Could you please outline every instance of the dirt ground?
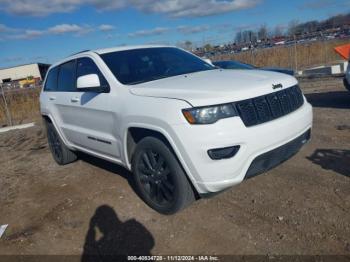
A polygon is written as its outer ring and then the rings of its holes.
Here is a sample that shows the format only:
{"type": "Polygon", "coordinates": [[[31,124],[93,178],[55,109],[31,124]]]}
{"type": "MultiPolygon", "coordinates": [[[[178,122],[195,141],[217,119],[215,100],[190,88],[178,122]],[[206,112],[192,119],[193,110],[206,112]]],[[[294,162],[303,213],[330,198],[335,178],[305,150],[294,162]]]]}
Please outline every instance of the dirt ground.
{"type": "Polygon", "coordinates": [[[0,134],[0,224],[10,224],[0,243],[0,254],[69,254],[81,255],[90,251],[96,244],[106,253],[138,252],[144,254],[169,254],[173,255],[194,254],[253,254],[276,255],[287,254],[330,255],[337,254],[350,255],[350,93],[344,90],[340,79],[316,79],[300,82],[309,101],[314,105],[314,125],[312,139],[295,157],[267,173],[249,180],[211,199],[202,199],[180,213],[172,216],[164,216],[157,213],[144,204],[136,194],[130,184],[128,171],[116,165],[87,156],[72,164],[62,167],[53,161],[48,148],[45,135],[40,124],[32,128],[0,134]]]}

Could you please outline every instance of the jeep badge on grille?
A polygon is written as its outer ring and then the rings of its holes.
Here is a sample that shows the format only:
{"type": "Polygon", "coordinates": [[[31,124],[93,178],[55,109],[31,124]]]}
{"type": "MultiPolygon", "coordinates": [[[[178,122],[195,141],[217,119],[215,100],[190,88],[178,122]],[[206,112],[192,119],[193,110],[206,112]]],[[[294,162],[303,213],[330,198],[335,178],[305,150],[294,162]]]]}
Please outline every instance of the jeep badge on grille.
{"type": "Polygon", "coordinates": [[[272,84],[272,88],[275,89],[283,88],[283,86],[280,82],[279,84],[272,84]]]}

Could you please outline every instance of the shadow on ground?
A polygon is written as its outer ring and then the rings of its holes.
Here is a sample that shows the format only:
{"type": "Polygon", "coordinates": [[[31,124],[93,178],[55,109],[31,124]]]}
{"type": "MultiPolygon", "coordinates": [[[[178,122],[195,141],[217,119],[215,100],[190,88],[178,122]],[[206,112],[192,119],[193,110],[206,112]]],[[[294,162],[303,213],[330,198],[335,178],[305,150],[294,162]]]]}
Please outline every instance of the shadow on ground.
{"type": "Polygon", "coordinates": [[[151,251],[155,244],[152,234],[140,223],[134,219],[129,220],[125,222],[120,221],[115,211],[111,207],[104,205],[97,208],[92,218],[91,217],[89,228],[85,240],[84,248],[81,261],[83,262],[108,261],[126,261],[127,255],[142,255],[144,256],[151,255],[151,251]]]}
{"type": "Polygon", "coordinates": [[[350,109],[350,92],[348,91],[336,91],[332,92],[318,93],[305,94],[306,97],[309,103],[310,103],[315,107],[335,108],[346,109],[350,109]]]}
{"type": "Polygon", "coordinates": [[[118,175],[126,179],[131,185],[132,183],[132,175],[128,170],[123,167],[119,165],[102,159],[88,155],[84,153],[80,152],[77,153],[79,154],[78,159],[88,163],[95,166],[113,173],[118,175]]]}
{"type": "Polygon", "coordinates": [[[332,170],[337,173],[345,176],[350,177],[350,150],[327,149],[318,149],[309,157],[307,157],[307,159],[327,170],[332,170]]]}
{"type": "Polygon", "coordinates": [[[108,171],[122,177],[127,180],[130,186],[138,197],[142,200],[140,193],[137,189],[134,182],[132,173],[130,171],[123,167],[117,164],[110,162],[106,160],[91,156],[81,152],[78,152],[78,159],[95,166],[108,171]]]}

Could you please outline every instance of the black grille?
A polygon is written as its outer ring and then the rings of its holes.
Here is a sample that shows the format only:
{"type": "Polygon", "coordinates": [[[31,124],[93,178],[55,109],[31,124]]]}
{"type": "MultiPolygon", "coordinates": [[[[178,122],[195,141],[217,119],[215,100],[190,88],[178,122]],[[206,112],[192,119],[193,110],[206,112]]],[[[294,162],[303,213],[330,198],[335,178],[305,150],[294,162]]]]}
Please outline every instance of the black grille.
{"type": "Polygon", "coordinates": [[[303,105],[304,101],[302,93],[298,86],[293,86],[293,87],[270,94],[246,100],[237,102],[235,103],[238,113],[245,125],[249,127],[267,122],[278,118],[288,114],[296,110],[303,105]]]}

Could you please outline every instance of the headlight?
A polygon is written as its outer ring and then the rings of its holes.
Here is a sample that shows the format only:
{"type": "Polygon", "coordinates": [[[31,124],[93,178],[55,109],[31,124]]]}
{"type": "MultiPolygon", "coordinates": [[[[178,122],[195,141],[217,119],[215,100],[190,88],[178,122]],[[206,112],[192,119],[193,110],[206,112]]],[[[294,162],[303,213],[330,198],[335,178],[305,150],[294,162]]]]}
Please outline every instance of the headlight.
{"type": "Polygon", "coordinates": [[[216,122],[221,119],[230,117],[237,116],[237,114],[233,104],[224,104],[222,105],[211,106],[205,107],[200,107],[196,108],[184,109],[182,110],[183,114],[188,122],[191,124],[212,124],[216,122]]]}

